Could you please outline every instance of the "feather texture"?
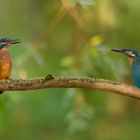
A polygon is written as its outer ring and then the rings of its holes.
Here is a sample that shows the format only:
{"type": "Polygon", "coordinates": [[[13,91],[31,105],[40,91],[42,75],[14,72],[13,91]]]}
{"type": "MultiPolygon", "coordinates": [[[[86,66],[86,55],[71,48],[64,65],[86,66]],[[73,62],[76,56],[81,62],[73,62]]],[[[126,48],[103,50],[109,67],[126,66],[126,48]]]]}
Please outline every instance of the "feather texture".
{"type": "Polygon", "coordinates": [[[132,75],[132,79],[135,85],[140,88],[140,58],[139,57],[135,57],[137,58],[134,58],[131,66],[132,75]]]}

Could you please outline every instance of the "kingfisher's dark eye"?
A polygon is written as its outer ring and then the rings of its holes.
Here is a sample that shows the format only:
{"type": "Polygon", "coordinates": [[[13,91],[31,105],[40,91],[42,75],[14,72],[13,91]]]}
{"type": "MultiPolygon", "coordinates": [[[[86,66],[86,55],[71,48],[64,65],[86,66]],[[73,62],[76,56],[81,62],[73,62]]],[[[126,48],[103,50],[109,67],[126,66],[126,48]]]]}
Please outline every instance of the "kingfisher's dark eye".
{"type": "Polygon", "coordinates": [[[5,43],[9,42],[9,39],[7,39],[4,41],[5,43]]]}

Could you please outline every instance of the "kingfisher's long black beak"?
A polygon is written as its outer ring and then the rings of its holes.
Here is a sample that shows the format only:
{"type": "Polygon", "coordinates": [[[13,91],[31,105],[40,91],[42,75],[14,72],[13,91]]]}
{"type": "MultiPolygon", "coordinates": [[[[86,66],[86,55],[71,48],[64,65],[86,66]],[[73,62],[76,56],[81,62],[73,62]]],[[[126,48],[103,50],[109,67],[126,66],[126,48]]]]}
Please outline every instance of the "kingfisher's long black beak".
{"type": "Polygon", "coordinates": [[[20,40],[18,39],[12,39],[7,42],[9,44],[15,44],[20,43],[20,40]]]}
{"type": "Polygon", "coordinates": [[[124,49],[112,48],[111,50],[116,52],[123,53],[126,51],[124,49]]]}

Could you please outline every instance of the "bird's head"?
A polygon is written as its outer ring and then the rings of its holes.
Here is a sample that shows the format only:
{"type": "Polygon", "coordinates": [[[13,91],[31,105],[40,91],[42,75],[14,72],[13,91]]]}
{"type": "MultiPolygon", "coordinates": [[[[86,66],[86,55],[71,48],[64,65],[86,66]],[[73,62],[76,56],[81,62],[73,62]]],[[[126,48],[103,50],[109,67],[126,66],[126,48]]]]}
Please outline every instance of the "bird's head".
{"type": "Polygon", "coordinates": [[[138,51],[133,48],[125,48],[123,49],[113,48],[110,50],[117,52],[125,54],[128,58],[130,62],[131,64],[135,58],[140,57],[140,55],[138,51]]]}
{"type": "Polygon", "coordinates": [[[20,43],[19,39],[15,39],[5,38],[0,38],[0,49],[5,48],[3,47],[8,47],[14,44],[19,43],[20,43]]]}

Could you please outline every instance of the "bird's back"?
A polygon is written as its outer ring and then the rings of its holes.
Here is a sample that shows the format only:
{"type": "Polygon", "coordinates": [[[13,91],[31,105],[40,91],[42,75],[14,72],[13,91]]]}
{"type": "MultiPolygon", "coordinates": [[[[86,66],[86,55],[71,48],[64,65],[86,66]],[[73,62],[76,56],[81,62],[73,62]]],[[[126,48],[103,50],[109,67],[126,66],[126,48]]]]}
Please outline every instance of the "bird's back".
{"type": "Polygon", "coordinates": [[[140,88],[140,58],[139,57],[135,59],[134,58],[132,65],[132,78],[135,85],[140,88]]]}

